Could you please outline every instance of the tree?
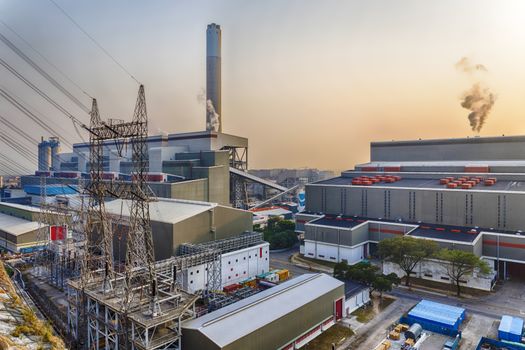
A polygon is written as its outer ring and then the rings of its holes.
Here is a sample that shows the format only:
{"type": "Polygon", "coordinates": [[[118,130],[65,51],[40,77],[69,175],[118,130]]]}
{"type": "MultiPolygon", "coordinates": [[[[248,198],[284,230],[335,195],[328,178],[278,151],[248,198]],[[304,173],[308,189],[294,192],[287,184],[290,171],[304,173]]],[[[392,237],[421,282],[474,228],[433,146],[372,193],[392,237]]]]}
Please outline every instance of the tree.
{"type": "Polygon", "coordinates": [[[372,285],[372,289],[379,292],[380,294],[380,298],[382,298],[383,294],[383,292],[387,292],[392,290],[392,286],[393,284],[391,280],[386,277],[387,276],[381,275],[383,276],[377,276],[373,282],[372,285]]]}
{"type": "Polygon", "coordinates": [[[345,280],[346,278],[346,274],[349,268],[349,266],[346,260],[342,260],[341,262],[335,264],[334,266],[334,270],[333,274],[334,278],[336,278],[340,280],[345,280]]]}
{"type": "Polygon", "coordinates": [[[378,249],[379,256],[383,261],[387,261],[398,265],[405,273],[405,285],[410,286],[410,275],[418,263],[434,255],[438,250],[438,245],[433,241],[415,238],[408,236],[402,236],[400,237],[390,238],[379,242],[378,249]]]}
{"type": "Polygon", "coordinates": [[[298,240],[297,235],[295,232],[295,225],[293,221],[288,220],[284,220],[279,217],[271,217],[268,221],[266,229],[262,230],[264,236],[264,240],[270,243],[270,249],[280,249],[289,248],[293,246],[298,240]]]}
{"type": "Polygon", "coordinates": [[[435,256],[440,260],[442,265],[444,266],[452,283],[456,285],[456,293],[459,298],[461,295],[461,282],[465,277],[473,274],[476,270],[483,274],[487,274],[490,272],[490,268],[486,261],[483,260],[476,255],[470,252],[459,250],[455,250],[443,249],[435,256]]]}
{"type": "Polygon", "coordinates": [[[345,277],[350,280],[353,280],[368,286],[371,286],[376,278],[379,272],[379,268],[377,266],[373,265],[369,262],[360,262],[356,264],[349,267],[345,277]]]}

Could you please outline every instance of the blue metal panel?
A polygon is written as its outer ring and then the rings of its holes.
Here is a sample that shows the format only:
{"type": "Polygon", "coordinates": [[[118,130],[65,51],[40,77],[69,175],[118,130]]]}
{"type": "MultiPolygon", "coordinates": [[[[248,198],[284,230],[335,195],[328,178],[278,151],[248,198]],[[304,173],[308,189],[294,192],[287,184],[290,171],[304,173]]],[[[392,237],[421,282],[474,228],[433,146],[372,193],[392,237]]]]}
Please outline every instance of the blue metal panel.
{"type": "Polygon", "coordinates": [[[444,304],[434,302],[426,300],[423,300],[415,306],[408,314],[409,317],[414,320],[433,324],[439,327],[450,328],[458,330],[460,323],[465,319],[465,309],[444,304]]]}
{"type": "Polygon", "coordinates": [[[500,325],[498,329],[498,335],[499,339],[504,340],[515,342],[521,342],[522,335],[524,322],[521,318],[504,315],[501,319],[500,325]]]}

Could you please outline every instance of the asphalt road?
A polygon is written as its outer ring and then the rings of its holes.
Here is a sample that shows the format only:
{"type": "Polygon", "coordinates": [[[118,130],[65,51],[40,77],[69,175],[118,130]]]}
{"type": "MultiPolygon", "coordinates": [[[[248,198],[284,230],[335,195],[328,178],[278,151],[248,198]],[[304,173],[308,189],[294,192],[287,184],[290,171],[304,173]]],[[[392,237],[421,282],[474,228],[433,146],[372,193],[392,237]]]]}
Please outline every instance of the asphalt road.
{"type": "Polygon", "coordinates": [[[290,250],[283,252],[274,253],[270,252],[270,268],[277,269],[288,269],[293,277],[301,275],[307,273],[313,273],[307,269],[293,265],[289,259],[291,255],[299,251],[299,247],[297,246],[290,250]]]}

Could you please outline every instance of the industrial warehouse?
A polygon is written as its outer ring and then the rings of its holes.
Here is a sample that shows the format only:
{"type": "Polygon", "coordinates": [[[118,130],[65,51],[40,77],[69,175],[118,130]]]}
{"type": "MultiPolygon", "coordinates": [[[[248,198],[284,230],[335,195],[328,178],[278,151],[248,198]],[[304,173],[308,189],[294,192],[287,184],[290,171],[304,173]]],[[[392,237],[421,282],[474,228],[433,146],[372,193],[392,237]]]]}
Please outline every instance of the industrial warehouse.
{"type": "MultiPolygon", "coordinates": [[[[523,213],[525,209],[525,136],[481,137],[456,139],[374,142],[370,146],[371,159],[368,163],[357,165],[354,170],[343,172],[339,177],[306,185],[306,210],[297,216],[297,230],[304,235],[304,244],[301,248],[306,256],[329,261],[347,261],[354,264],[373,254],[379,241],[401,235],[436,241],[442,247],[469,251],[492,263],[494,274],[502,278],[521,275],[525,270],[525,217],[523,213]]],[[[417,269],[417,277],[444,282],[445,278],[436,265],[427,262],[426,266],[417,269]]],[[[490,290],[494,282],[494,276],[473,276],[468,285],[477,288],[490,290]]]]}

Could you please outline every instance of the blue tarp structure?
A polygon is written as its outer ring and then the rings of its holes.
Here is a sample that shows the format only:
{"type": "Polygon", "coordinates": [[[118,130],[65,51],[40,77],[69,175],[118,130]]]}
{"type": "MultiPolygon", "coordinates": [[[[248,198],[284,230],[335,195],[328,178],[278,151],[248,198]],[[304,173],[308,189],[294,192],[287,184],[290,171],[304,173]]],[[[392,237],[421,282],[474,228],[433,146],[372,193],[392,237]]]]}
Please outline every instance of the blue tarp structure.
{"type": "Polygon", "coordinates": [[[498,335],[499,339],[504,340],[515,342],[521,342],[523,330],[524,323],[523,319],[516,317],[505,315],[501,318],[500,325],[498,329],[498,335]]]}
{"type": "MultiPolygon", "coordinates": [[[[65,185],[58,184],[54,185],[45,185],[45,193],[47,196],[64,195],[71,195],[78,194],[79,192],[76,185],[65,185]]],[[[41,195],[41,185],[27,185],[23,187],[24,192],[30,195],[41,195]]]]}
{"type": "Polygon", "coordinates": [[[414,322],[430,324],[440,328],[449,329],[454,331],[458,331],[459,327],[465,316],[465,309],[458,307],[447,305],[426,300],[422,300],[412,309],[408,312],[408,318],[414,320],[414,322]]]}

